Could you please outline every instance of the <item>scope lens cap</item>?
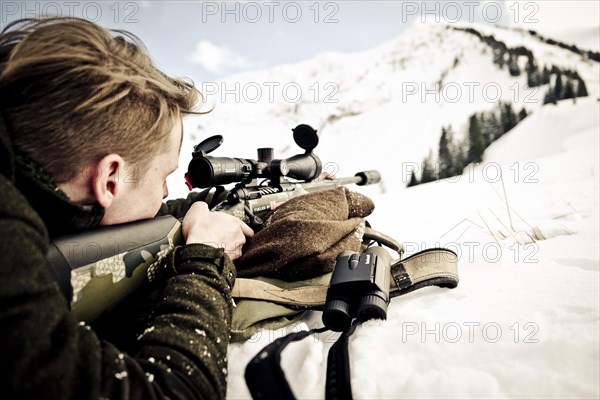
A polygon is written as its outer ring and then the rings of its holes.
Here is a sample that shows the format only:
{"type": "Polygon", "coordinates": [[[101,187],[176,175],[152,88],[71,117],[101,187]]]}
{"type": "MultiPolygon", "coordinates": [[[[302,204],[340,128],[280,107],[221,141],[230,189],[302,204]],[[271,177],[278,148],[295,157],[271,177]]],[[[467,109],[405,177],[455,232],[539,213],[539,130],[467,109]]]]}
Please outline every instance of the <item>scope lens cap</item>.
{"type": "Polygon", "coordinates": [[[317,147],[319,140],[317,133],[317,131],[310,126],[306,124],[299,124],[296,128],[292,129],[293,135],[294,140],[298,146],[305,150],[310,151],[317,147]]]}
{"type": "Polygon", "coordinates": [[[194,147],[194,153],[199,152],[203,152],[207,154],[215,150],[222,144],[224,140],[222,135],[214,135],[204,140],[194,147]]]}

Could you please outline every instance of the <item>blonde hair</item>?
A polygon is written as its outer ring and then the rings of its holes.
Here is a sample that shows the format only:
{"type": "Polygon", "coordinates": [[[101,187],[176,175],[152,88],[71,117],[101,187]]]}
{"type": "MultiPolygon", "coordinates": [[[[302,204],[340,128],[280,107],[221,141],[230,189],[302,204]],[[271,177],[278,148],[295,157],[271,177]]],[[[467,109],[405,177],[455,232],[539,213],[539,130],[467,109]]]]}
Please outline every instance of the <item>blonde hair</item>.
{"type": "Polygon", "coordinates": [[[0,107],[8,125],[14,147],[36,161],[59,183],[69,181],[78,170],[110,153],[116,153],[143,171],[151,158],[165,150],[170,132],[179,114],[203,114],[194,110],[201,97],[193,82],[169,77],[156,68],[140,40],[126,31],[108,30],[86,20],[60,17],[18,21],[8,26],[0,35],[0,53],[6,54],[0,65],[0,107]]]}

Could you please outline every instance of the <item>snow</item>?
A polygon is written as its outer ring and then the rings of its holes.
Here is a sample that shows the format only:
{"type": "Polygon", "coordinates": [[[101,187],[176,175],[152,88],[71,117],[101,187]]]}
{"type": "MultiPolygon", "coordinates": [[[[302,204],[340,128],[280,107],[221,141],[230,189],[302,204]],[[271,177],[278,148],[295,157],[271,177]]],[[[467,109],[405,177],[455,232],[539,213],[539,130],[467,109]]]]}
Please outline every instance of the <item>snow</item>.
{"type": "MultiPolygon", "coordinates": [[[[415,251],[440,244],[458,251],[461,282],[457,289],[428,288],[391,300],[387,321],[371,321],[359,327],[349,343],[354,398],[599,398],[599,284],[598,105],[594,98],[576,103],[562,102],[556,107],[545,107],[488,150],[485,162],[502,167],[510,205],[529,225],[536,226],[548,236],[548,240],[520,244],[512,237],[496,242],[489,233],[465,222],[462,227],[470,229],[460,237],[462,229],[449,229],[460,221],[470,220],[482,226],[482,217],[491,225],[495,222],[490,210],[508,226],[504,202],[496,193],[502,193],[492,176],[483,174],[483,168],[473,168],[472,179],[465,173],[458,182],[438,182],[374,197],[377,208],[371,220],[374,226],[403,240],[408,250],[415,251]],[[515,178],[510,167],[525,160],[539,166],[530,181],[515,178]],[[542,135],[553,139],[545,141],[537,137],[536,157],[529,158],[518,149],[530,147],[530,138],[542,135]]],[[[283,352],[282,364],[297,398],[323,398],[327,350],[336,337],[328,333],[291,346],[283,352]]],[[[251,343],[230,345],[230,376],[228,398],[248,398],[242,368],[269,341],[284,335],[283,331],[268,332],[251,343]]],[[[315,313],[304,328],[317,326],[320,313],[315,313]]],[[[514,215],[516,229],[525,224],[514,215]]]]}
{"type": "MultiPolygon", "coordinates": [[[[340,176],[352,175],[359,169],[379,169],[385,184],[375,188],[357,188],[373,198],[377,208],[369,220],[375,228],[403,241],[408,253],[435,246],[449,247],[459,254],[460,285],[455,289],[427,288],[391,300],[386,321],[369,321],[358,328],[349,343],[354,398],[600,398],[600,324],[599,131],[599,64],[584,60],[571,52],[543,43],[524,32],[488,27],[476,27],[514,47],[522,44],[531,49],[538,60],[566,68],[575,66],[587,85],[590,97],[541,106],[545,88],[525,89],[525,76],[512,77],[492,64],[490,51],[474,36],[437,25],[417,26],[402,36],[367,52],[355,54],[325,54],[305,62],[232,77],[226,83],[297,82],[306,88],[315,83],[337,82],[337,104],[303,99],[297,102],[274,100],[218,102],[213,113],[188,123],[185,128],[203,138],[218,133],[225,135],[225,143],[214,155],[255,158],[254,148],[272,144],[278,156],[287,157],[300,151],[292,142],[290,129],[298,123],[308,123],[320,129],[320,142],[315,152],[340,176]],[[436,148],[442,126],[452,125],[455,132],[463,132],[468,115],[496,107],[479,89],[472,98],[464,94],[454,103],[448,93],[440,98],[420,96],[442,78],[465,89],[467,82],[492,83],[501,89],[501,99],[512,101],[518,110],[524,105],[531,114],[520,124],[486,150],[483,164],[466,168],[463,176],[406,189],[407,167],[419,163],[429,150],[436,148]],[[406,82],[417,83],[418,94],[406,97],[406,82]],[[326,122],[332,114],[341,118],[326,122]]],[[[324,398],[327,351],[337,336],[328,332],[290,345],[282,354],[282,365],[297,398],[324,398]]],[[[243,377],[246,363],[267,344],[288,332],[320,326],[320,312],[314,312],[299,325],[276,331],[264,331],[246,343],[229,345],[228,399],[250,398],[243,377]]],[[[184,143],[181,166],[187,166],[192,141],[184,143]]]]}

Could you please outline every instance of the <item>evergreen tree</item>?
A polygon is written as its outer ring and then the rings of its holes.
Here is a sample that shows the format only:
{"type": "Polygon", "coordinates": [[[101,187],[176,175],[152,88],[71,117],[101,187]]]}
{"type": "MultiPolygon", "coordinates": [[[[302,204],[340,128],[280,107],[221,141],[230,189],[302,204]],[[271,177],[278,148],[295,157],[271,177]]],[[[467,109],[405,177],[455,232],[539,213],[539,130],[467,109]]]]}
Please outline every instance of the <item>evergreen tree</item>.
{"type": "Polygon", "coordinates": [[[423,162],[422,168],[421,183],[426,183],[437,180],[436,172],[433,163],[433,157],[431,149],[428,155],[423,162]]]}
{"type": "Polygon", "coordinates": [[[527,111],[524,106],[518,114],[518,121],[520,122],[525,119],[528,115],[527,111]]]}
{"type": "Polygon", "coordinates": [[[566,99],[568,99],[572,98],[575,102],[575,91],[573,87],[573,80],[569,78],[570,79],[567,79],[564,90],[564,98],[566,99]]]}
{"type": "Polygon", "coordinates": [[[542,85],[550,83],[550,72],[549,70],[545,65],[541,76],[541,83],[542,85]]]}
{"type": "Polygon", "coordinates": [[[587,57],[595,61],[600,62],[600,52],[587,51],[587,57]]]}
{"type": "Polygon", "coordinates": [[[515,53],[510,53],[508,64],[508,66],[509,72],[511,76],[520,76],[521,72],[520,68],[518,64],[518,57],[515,53]]]}
{"type": "Polygon", "coordinates": [[[528,62],[526,66],[527,78],[527,83],[528,87],[536,87],[541,85],[542,78],[538,68],[534,61],[533,56],[528,57],[528,62]]]}
{"type": "Polygon", "coordinates": [[[449,138],[449,132],[446,128],[442,128],[442,132],[439,143],[438,154],[438,161],[440,165],[439,170],[439,179],[447,178],[451,172],[452,168],[452,160],[449,145],[451,138],[449,138]]]}
{"type": "Polygon", "coordinates": [[[493,140],[491,141],[494,141],[501,137],[504,133],[504,129],[502,123],[501,117],[502,109],[502,102],[498,102],[498,112],[494,112],[494,116],[491,120],[493,124],[493,140]]]}
{"type": "Polygon", "coordinates": [[[579,75],[577,78],[577,89],[576,93],[577,97],[584,97],[588,96],[588,92],[584,81],[579,75]]]}
{"type": "Polygon", "coordinates": [[[507,102],[505,103],[501,103],[501,116],[500,116],[502,127],[502,134],[506,133],[514,127],[518,122],[517,116],[514,111],[511,102],[507,102]]]}
{"type": "Polygon", "coordinates": [[[504,48],[496,47],[493,51],[494,57],[493,62],[498,65],[501,69],[504,67],[505,62],[504,58],[505,56],[505,50],[504,48]]]}
{"type": "Polygon", "coordinates": [[[420,183],[416,177],[414,170],[412,172],[411,170],[411,175],[410,180],[407,185],[407,187],[410,187],[418,185],[420,183]]]}
{"type": "Polygon", "coordinates": [[[482,112],[479,121],[483,139],[484,144],[484,148],[487,148],[493,141],[493,136],[491,124],[491,121],[490,121],[492,113],[482,112]]]}
{"type": "Polygon", "coordinates": [[[448,128],[448,137],[449,159],[449,165],[447,171],[447,177],[450,177],[462,174],[462,170],[464,166],[464,158],[462,154],[461,145],[457,144],[454,138],[454,134],[450,125],[448,128]]]}
{"type": "Polygon", "coordinates": [[[493,142],[502,135],[502,128],[498,120],[497,113],[493,110],[486,113],[482,113],[481,129],[484,141],[485,149],[493,142]]]}
{"type": "Polygon", "coordinates": [[[555,105],[557,104],[557,100],[555,97],[554,93],[554,89],[550,86],[546,94],[545,93],[543,104],[546,104],[551,103],[555,105]]]}
{"type": "Polygon", "coordinates": [[[476,114],[472,114],[469,120],[469,145],[467,157],[467,162],[469,163],[478,162],[482,161],[483,151],[484,153],[484,143],[482,134],[478,119],[476,114]]]}
{"type": "Polygon", "coordinates": [[[559,69],[556,75],[556,78],[554,86],[554,97],[556,100],[560,100],[564,98],[563,95],[562,72],[559,69]]]}
{"type": "Polygon", "coordinates": [[[458,143],[451,143],[451,146],[450,146],[452,158],[454,161],[453,169],[454,175],[461,175],[463,170],[467,165],[465,150],[468,148],[468,143],[467,145],[466,140],[463,140],[458,143]]]}

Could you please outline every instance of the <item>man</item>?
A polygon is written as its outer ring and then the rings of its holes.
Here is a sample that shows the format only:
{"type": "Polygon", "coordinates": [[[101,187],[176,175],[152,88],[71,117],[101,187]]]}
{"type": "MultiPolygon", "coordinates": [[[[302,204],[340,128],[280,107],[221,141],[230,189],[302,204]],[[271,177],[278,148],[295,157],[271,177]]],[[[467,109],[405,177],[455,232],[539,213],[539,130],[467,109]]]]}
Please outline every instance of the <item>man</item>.
{"type": "Polygon", "coordinates": [[[223,398],[226,390],[227,358],[232,305],[230,291],[236,275],[232,260],[253,230],[231,215],[209,212],[205,203],[160,205],[167,194],[165,178],[176,169],[182,138],[182,115],[193,113],[198,94],[192,83],[168,77],[153,66],[148,55],[136,38],[125,32],[110,32],[86,20],[57,18],[21,21],[7,27],[0,36],[0,387],[2,398],[59,399],[110,398],[223,398]],[[183,218],[182,230],[187,245],[178,247],[171,255],[151,313],[140,319],[145,325],[136,327],[139,333],[131,347],[123,350],[103,340],[91,329],[74,318],[56,284],[47,279],[45,261],[49,238],[101,226],[148,218],[176,208],[183,218]]]}

